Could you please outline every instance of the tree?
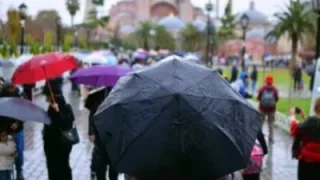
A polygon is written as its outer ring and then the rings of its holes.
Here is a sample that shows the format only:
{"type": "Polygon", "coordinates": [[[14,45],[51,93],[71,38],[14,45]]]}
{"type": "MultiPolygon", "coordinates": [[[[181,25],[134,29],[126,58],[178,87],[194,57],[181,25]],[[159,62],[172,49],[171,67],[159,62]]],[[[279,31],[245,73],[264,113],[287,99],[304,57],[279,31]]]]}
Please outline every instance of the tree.
{"type": "Polygon", "coordinates": [[[7,27],[8,25],[7,34],[9,44],[17,44],[19,42],[20,30],[20,19],[19,12],[16,10],[9,10],[7,13],[8,20],[7,27]]]}
{"type": "Polygon", "coordinates": [[[181,34],[182,34],[183,42],[183,48],[187,51],[195,51],[199,50],[200,47],[202,42],[203,42],[203,38],[202,35],[193,24],[187,24],[185,28],[183,30],[181,34]]]}
{"type": "Polygon", "coordinates": [[[145,49],[149,49],[150,45],[150,41],[152,38],[150,34],[150,31],[153,29],[154,25],[151,21],[143,21],[145,22],[140,22],[137,29],[134,33],[137,39],[138,43],[139,44],[145,49]]]}
{"type": "Polygon", "coordinates": [[[0,47],[0,53],[3,58],[9,58],[10,54],[9,56],[9,47],[8,43],[4,41],[2,45],[0,47]]]}
{"type": "Polygon", "coordinates": [[[291,41],[291,51],[292,55],[290,64],[293,69],[296,64],[296,58],[298,51],[298,46],[299,42],[303,40],[304,35],[315,32],[315,27],[312,21],[312,17],[314,17],[314,13],[308,9],[308,4],[302,2],[298,1],[291,1],[289,5],[287,5],[284,12],[277,13],[274,15],[278,21],[276,25],[274,26],[273,30],[268,33],[265,38],[267,39],[274,38],[278,39],[282,37],[287,36],[291,41]]]}
{"type": "Polygon", "coordinates": [[[224,15],[221,19],[222,26],[217,32],[217,34],[221,40],[222,39],[227,40],[234,37],[235,36],[236,20],[236,16],[232,14],[232,9],[231,4],[232,6],[231,0],[228,0],[228,2],[225,8],[224,15]]]}
{"type": "Polygon", "coordinates": [[[63,46],[62,48],[63,52],[69,52],[71,48],[74,41],[74,39],[73,35],[69,34],[66,34],[64,38],[63,46]]]}
{"type": "Polygon", "coordinates": [[[79,44],[81,49],[88,49],[88,45],[87,38],[84,36],[80,36],[79,39],[79,44]]]}
{"type": "Polygon", "coordinates": [[[153,38],[156,49],[169,49],[173,50],[175,48],[176,42],[176,41],[174,37],[171,33],[166,30],[164,26],[156,25],[155,25],[154,29],[156,33],[154,38],[153,38]]]}
{"type": "Polygon", "coordinates": [[[104,4],[104,0],[92,0],[92,3],[95,5],[99,6],[103,6],[104,4]]]}
{"type": "Polygon", "coordinates": [[[54,48],[53,47],[54,42],[53,39],[53,33],[51,32],[46,32],[44,36],[43,47],[44,51],[47,52],[52,52],[54,48]]]}
{"type": "Polygon", "coordinates": [[[74,17],[79,10],[80,8],[79,1],[77,0],[67,0],[66,4],[67,6],[67,8],[71,17],[71,24],[73,28],[74,22],[74,17]]]}

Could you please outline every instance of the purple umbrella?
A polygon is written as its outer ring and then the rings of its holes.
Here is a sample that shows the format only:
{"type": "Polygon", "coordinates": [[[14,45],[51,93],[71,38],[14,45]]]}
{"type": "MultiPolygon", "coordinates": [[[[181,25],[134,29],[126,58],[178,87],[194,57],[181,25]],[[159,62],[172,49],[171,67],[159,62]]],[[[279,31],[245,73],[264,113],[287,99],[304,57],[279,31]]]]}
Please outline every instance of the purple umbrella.
{"type": "Polygon", "coordinates": [[[81,84],[88,85],[96,87],[104,86],[107,87],[113,87],[116,83],[120,77],[125,75],[129,72],[131,72],[131,69],[123,67],[115,66],[92,66],[94,67],[87,68],[83,68],[76,71],[70,78],[70,80],[77,84],[81,84]]]}

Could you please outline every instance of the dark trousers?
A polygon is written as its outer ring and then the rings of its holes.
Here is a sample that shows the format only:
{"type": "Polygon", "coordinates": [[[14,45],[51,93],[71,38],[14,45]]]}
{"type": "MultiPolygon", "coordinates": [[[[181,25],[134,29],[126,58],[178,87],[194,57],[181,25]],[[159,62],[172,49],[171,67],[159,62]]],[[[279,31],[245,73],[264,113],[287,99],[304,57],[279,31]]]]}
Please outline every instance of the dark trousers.
{"type": "Polygon", "coordinates": [[[48,173],[48,179],[51,180],[72,180],[72,171],[69,164],[69,157],[72,149],[72,145],[61,145],[63,144],[58,145],[55,141],[54,143],[45,141],[44,139],[44,150],[46,158],[48,173]]]}
{"type": "Polygon", "coordinates": [[[298,166],[298,180],[320,180],[320,172],[319,174],[320,167],[320,163],[307,163],[303,161],[300,160],[298,166]]]}
{"type": "Polygon", "coordinates": [[[95,172],[97,180],[106,180],[106,174],[108,165],[109,165],[108,172],[109,180],[117,180],[118,178],[118,173],[110,166],[109,159],[99,148],[95,147],[93,151],[92,157],[92,161],[91,170],[95,172]]]}
{"type": "Polygon", "coordinates": [[[298,90],[298,87],[301,82],[301,80],[299,79],[294,79],[294,91],[298,90]]]}
{"type": "Polygon", "coordinates": [[[243,175],[243,180],[260,180],[260,173],[255,173],[257,174],[249,174],[243,175]]]}

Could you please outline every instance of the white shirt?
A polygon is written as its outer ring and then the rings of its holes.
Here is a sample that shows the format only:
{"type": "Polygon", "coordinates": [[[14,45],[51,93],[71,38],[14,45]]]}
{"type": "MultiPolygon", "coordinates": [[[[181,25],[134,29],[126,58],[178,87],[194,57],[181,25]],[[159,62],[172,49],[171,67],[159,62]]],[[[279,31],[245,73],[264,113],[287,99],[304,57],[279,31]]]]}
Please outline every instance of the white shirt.
{"type": "Polygon", "coordinates": [[[13,155],[16,151],[16,147],[14,141],[10,140],[8,142],[4,143],[5,142],[0,142],[0,170],[10,170],[12,169],[15,157],[13,155]]]}

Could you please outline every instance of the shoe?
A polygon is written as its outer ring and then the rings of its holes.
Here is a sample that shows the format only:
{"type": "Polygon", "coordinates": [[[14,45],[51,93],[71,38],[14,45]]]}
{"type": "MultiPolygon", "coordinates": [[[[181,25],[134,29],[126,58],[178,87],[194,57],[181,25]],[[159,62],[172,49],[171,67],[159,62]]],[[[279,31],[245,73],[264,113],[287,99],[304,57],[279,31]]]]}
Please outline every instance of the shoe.
{"type": "Polygon", "coordinates": [[[24,180],[24,178],[23,173],[19,172],[21,173],[17,173],[17,180],[24,180]]]}
{"type": "Polygon", "coordinates": [[[91,180],[95,180],[96,178],[96,173],[95,172],[91,172],[91,180]]]}

